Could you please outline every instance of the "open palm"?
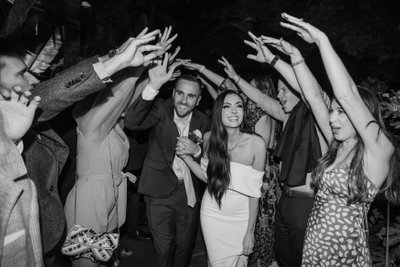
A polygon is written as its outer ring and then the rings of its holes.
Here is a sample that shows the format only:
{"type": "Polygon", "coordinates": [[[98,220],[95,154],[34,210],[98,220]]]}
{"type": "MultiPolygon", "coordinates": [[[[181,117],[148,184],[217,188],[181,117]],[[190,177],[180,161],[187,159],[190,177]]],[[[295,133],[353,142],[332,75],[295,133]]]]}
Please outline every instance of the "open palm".
{"type": "Polygon", "coordinates": [[[36,110],[40,101],[40,97],[36,96],[28,105],[24,103],[16,98],[12,98],[9,100],[0,100],[0,111],[2,114],[4,121],[4,126],[5,132],[9,138],[13,140],[13,141],[20,140],[30,128],[32,124],[36,110]]]}

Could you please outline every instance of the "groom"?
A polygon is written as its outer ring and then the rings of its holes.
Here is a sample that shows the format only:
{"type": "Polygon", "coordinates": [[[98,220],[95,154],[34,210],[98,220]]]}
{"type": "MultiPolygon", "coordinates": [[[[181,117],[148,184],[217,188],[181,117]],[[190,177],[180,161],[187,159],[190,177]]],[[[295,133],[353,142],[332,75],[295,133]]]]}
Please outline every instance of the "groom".
{"type": "Polygon", "coordinates": [[[148,153],[145,159],[142,171],[138,191],[145,195],[146,208],[149,227],[152,234],[155,250],[155,265],[181,267],[189,265],[198,221],[199,205],[199,189],[198,180],[194,175],[192,176],[187,166],[175,153],[178,137],[185,141],[180,143],[187,154],[199,160],[201,152],[201,148],[187,137],[195,133],[199,136],[209,129],[209,120],[207,116],[195,109],[201,98],[201,87],[197,78],[189,75],[181,76],[177,81],[173,90],[172,98],[166,101],[159,99],[154,99],[162,85],[167,82],[172,74],[172,70],[167,73],[166,66],[159,65],[149,70],[150,81],[139,98],[127,111],[125,119],[125,127],[132,130],[151,129],[149,140],[148,153]]]}

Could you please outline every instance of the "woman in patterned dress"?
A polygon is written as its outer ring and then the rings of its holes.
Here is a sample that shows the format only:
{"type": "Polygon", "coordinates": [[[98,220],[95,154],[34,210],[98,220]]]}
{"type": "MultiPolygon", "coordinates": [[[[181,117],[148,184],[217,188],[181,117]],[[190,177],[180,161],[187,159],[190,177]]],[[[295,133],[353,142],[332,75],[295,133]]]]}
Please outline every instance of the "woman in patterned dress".
{"type": "Polygon", "coordinates": [[[329,109],[325,104],[318,84],[307,67],[301,54],[297,48],[282,40],[267,37],[263,37],[264,42],[273,46],[290,56],[294,72],[321,130],[326,138],[330,143],[329,151],[320,159],[314,171],[313,182],[317,192],[313,208],[309,218],[303,252],[302,266],[372,266],[371,260],[368,248],[364,222],[370,204],[379,190],[385,191],[389,200],[397,200],[399,182],[397,178],[396,157],[395,149],[390,136],[385,129],[380,112],[379,102],[373,93],[364,88],[357,87],[324,33],[304,21],[284,13],[281,15],[287,22],[280,23],[283,27],[296,31],[299,36],[309,43],[316,43],[320,51],[327,74],[333,88],[334,98],[329,109]]]}

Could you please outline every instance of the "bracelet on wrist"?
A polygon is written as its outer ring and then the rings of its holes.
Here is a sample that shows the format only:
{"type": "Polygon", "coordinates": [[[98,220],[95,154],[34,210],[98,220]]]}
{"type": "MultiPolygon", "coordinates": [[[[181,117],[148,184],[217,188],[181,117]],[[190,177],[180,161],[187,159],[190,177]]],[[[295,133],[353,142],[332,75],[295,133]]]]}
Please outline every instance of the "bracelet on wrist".
{"type": "Polygon", "coordinates": [[[240,82],[241,78],[239,75],[237,80],[235,80],[236,85],[237,84],[240,82]]]}
{"type": "Polygon", "coordinates": [[[269,64],[272,66],[274,66],[276,63],[280,58],[280,57],[276,55],[269,64]]]}
{"type": "Polygon", "coordinates": [[[205,67],[206,66],[202,65],[199,70],[199,74],[200,72],[202,74],[205,68],[205,67]]]}
{"type": "Polygon", "coordinates": [[[292,67],[296,66],[305,62],[305,59],[303,58],[299,60],[295,62],[294,62],[290,65],[292,65],[292,67]]]}
{"type": "Polygon", "coordinates": [[[117,52],[116,49],[111,49],[108,53],[109,58],[111,58],[116,55],[117,52]]]}

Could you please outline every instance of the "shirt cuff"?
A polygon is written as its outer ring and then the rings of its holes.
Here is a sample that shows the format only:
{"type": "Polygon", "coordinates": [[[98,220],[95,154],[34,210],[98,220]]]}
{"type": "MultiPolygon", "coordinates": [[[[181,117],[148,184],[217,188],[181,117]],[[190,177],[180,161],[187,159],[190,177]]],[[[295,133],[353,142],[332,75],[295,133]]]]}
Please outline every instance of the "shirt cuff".
{"type": "Polygon", "coordinates": [[[193,155],[194,158],[198,158],[201,154],[202,151],[200,146],[197,144],[198,149],[199,148],[198,152],[193,155]]]}
{"type": "Polygon", "coordinates": [[[153,89],[148,83],[143,90],[142,94],[142,98],[147,101],[151,101],[152,100],[156,97],[159,92],[160,91],[153,89]]]}
{"type": "Polygon", "coordinates": [[[104,83],[108,83],[112,82],[109,75],[106,71],[102,63],[103,62],[98,62],[94,64],[93,63],[93,67],[98,76],[104,83]]]}

